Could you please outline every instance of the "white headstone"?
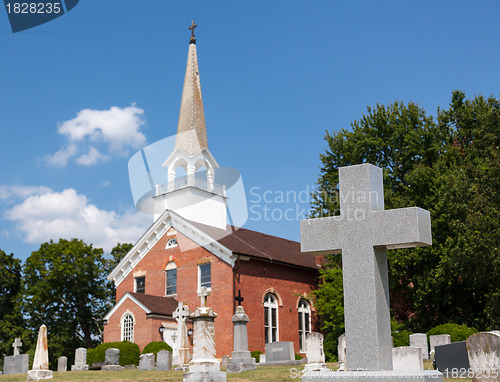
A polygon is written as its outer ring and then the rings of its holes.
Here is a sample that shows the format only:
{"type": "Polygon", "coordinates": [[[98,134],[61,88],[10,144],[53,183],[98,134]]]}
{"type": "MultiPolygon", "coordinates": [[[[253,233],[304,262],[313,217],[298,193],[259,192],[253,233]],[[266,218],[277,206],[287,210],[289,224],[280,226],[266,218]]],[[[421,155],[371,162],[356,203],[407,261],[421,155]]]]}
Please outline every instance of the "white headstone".
{"type": "Polygon", "coordinates": [[[397,347],[392,349],[393,359],[393,371],[423,371],[423,366],[422,349],[417,347],[404,346],[402,347],[397,347]]]}
{"type": "Polygon", "coordinates": [[[60,372],[66,372],[67,370],[67,358],[68,357],[62,356],[58,358],[58,366],[57,371],[60,372]]]}
{"type": "Polygon", "coordinates": [[[312,371],[319,371],[327,369],[323,347],[323,335],[316,332],[312,332],[306,336],[306,353],[307,363],[304,368],[305,373],[312,371]]]}
{"type": "Polygon", "coordinates": [[[346,352],[346,348],[345,333],[338,337],[338,343],[337,347],[338,357],[339,370],[346,370],[346,358],[345,356],[346,352]]]}
{"type": "Polygon", "coordinates": [[[418,347],[422,349],[422,355],[423,359],[429,359],[429,353],[428,348],[427,335],[424,333],[416,333],[409,336],[410,346],[414,347],[418,347]]]}
{"type": "Polygon", "coordinates": [[[28,381],[37,381],[41,379],[49,379],[53,378],[53,372],[49,369],[48,352],[47,329],[45,325],[41,325],[39,332],[35,353],[32,369],[28,371],[28,381]]]}
{"type": "Polygon", "coordinates": [[[446,345],[451,343],[451,336],[448,334],[445,334],[441,335],[432,335],[429,337],[430,349],[431,352],[435,350],[435,346],[437,346],[446,345]]]}
{"type": "Polygon", "coordinates": [[[468,355],[473,377],[472,382],[498,382],[500,379],[500,332],[495,331],[493,332],[485,332],[475,333],[466,340],[468,355]]]}
{"type": "Polygon", "coordinates": [[[157,354],[156,370],[159,371],[168,371],[172,370],[172,353],[167,350],[160,350],[157,354]]]}
{"type": "Polygon", "coordinates": [[[154,370],[155,368],[155,354],[153,353],[146,353],[148,354],[144,354],[140,355],[138,369],[141,370],[154,370]]]}
{"type": "Polygon", "coordinates": [[[71,366],[71,371],[79,371],[88,370],[87,359],[87,349],[82,347],[75,350],[75,364],[71,366]]]}
{"type": "Polygon", "coordinates": [[[20,339],[21,338],[15,338],[15,340],[12,346],[14,349],[13,355],[15,356],[20,354],[20,348],[22,347],[22,343],[20,339]]]}
{"type": "Polygon", "coordinates": [[[384,210],[384,202],[382,169],[367,163],[359,165],[339,168],[340,216],[313,219],[301,221],[301,248],[303,252],[315,254],[342,253],[346,346],[350,369],[377,370],[392,370],[392,356],[387,253],[387,249],[413,247],[431,245],[430,212],[416,207],[388,210],[384,210]]]}
{"type": "Polygon", "coordinates": [[[175,318],[177,322],[177,333],[174,351],[173,356],[173,360],[174,364],[180,365],[182,369],[188,364],[190,359],[189,348],[189,343],[186,324],[186,318],[188,318],[191,313],[187,305],[182,302],[178,302],[178,306],[173,313],[173,318],[175,318]]]}

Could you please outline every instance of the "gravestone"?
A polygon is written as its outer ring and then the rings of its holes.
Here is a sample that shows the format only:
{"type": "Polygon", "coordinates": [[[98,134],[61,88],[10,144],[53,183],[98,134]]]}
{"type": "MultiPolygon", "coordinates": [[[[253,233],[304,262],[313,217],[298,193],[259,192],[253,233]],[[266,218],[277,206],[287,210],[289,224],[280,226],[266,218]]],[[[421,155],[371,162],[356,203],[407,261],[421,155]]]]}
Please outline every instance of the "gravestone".
{"type": "Polygon", "coordinates": [[[418,347],[403,346],[401,347],[397,347],[392,349],[393,361],[393,371],[423,371],[423,364],[422,349],[418,347]]]}
{"type": "Polygon", "coordinates": [[[53,372],[49,370],[48,351],[47,333],[47,329],[45,325],[40,325],[39,333],[35,351],[34,362],[33,360],[32,370],[29,369],[27,379],[29,381],[37,381],[41,379],[53,379],[53,372]]]}
{"type": "Polygon", "coordinates": [[[148,354],[144,354],[140,355],[138,369],[141,370],[154,370],[155,368],[155,354],[153,353],[146,353],[148,354]]]}
{"type": "Polygon", "coordinates": [[[213,309],[207,306],[207,298],[210,294],[206,287],[202,287],[198,295],[201,299],[201,306],[197,308],[191,315],[193,322],[194,331],[193,348],[193,357],[189,364],[189,371],[184,373],[183,378],[183,382],[226,382],[226,373],[220,370],[220,362],[216,359],[215,340],[215,332],[214,321],[217,316],[213,309]]]}
{"type": "Polygon", "coordinates": [[[123,367],[119,365],[119,360],[120,350],[115,348],[108,348],[105,352],[105,363],[101,368],[102,371],[119,371],[123,370],[123,367]]]}
{"type": "Polygon", "coordinates": [[[63,356],[62,356],[58,358],[58,364],[57,371],[60,372],[66,372],[67,370],[67,357],[63,356]]]}
{"type": "Polygon", "coordinates": [[[422,355],[423,359],[429,359],[427,336],[425,333],[416,333],[409,336],[410,344],[410,346],[414,347],[418,347],[422,349],[422,355]]]}
{"type": "MultiPolygon", "coordinates": [[[[318,255],[341,253],[342,257],[346,343],[346,354],[350,369],[363,371],[353,371],[337,372],[327,376],[304,375],[302,381],[333,381],[349,379],[388,381],[396,382],[408,380],[408,376],[392,370],[392,357],[387,250],[432,245],[430,218],[428,211],[415,207],[384,210],[383,177],[382,169],[368,163],[339,168],[340,216],[335,216],[301,221],[301,248],[302,252],[318,255]]],[[[417,371],[410,376],[412,381],[443,381],[442,374],[436,371],[417,371]]]]}
{"type": "Polygon", "coordinates": [[[13,355],[16,356],[16,355],[20,355],[20,348],[22,347],[22,343],[20,339],[21,338],[15,338],[15,340],[12,346],[14,349],[13,355]]]}
{"type": "Polygon", "coordinates": [[[266,361],[266,355],[264,354],[260,354],[259,357],[259,363],[265,363],[266,361]]]}
{"type": "Polygon", "coordinates": [[[317,371],[328,370],[325,361],[325,357],[323,347],[323,335],[316,332],[312,332],[306,336],[306,353],[307,363],[304,368],[304,372],[307,373],[311,371],[317,371]]]}
{"type": "Polygon", "coordinates": [[[4,364],[3,366],[5,375],[14,374],[27,373],[29,368],[29,354],[20,354],[13,356],[6,356],[4,359],[4,364]]]}
{"type": "Polygon", "coordinates": [[[156,370],[159,371],[168,371],[172,370],[172,354],[170,351],[166,350],[162,350],[157,353],[156,370]]]}
{"type": "Polygon", "coordinates": [[[466,341],[470,366],[473,373],[472,382],[498,382],[500,379],[500,334],[499,330],[494,332],[481,332],[471,335],[466,341]]]}
{"type": "Polygon", "coordinates": [[[289,361],[295,360],[295,356],[293,342],[275,342],[266,344],[265,345],[266,363],[272,362],[289,361]]]}
{"type": "Polygon", "coordinates": [[[436,346],[446,345],[451,343],[451,336],[448,334],[444,334],[442,335],[432,335],[429,337],[430,349],[431,352],[434,351],[436,346]]]}
{"type": "Polygon", "coordinates": [[[75,350],[75,364],[71,366],[71,371],[80,371],[87,370],[90,368],[87,364],[87,349],[82,347],[75,350]]]}
{"type": "Polygon", "coordinates": [[[338,355],[338,363],[339,369],[337,370],[341,371],[346,370],[347,366],[346,365],[346,358],[345,356],[346,352],[346,348],[345,333],[338,337],[338,343],[337,347],[338,355]]]}
{"type": "Polygon", "coordinates": [[[248,349],[248,341],[247,324],[249,321],[248,315],[246,315],[243,307],[240,304],[236,309],[235,313],[232,318],[233,326],[233,350],[230,362],[227,366],[227,372],[241,372],[245,370],[251,370],[256,368],[255,359],[251,357],[251,353],[248,349]]]}
{"type": "Polygon", "coordinates": [[[435,368],[444,374],[444,378],[450,377],[451,379],[453,370],[458,370],[463,369],[468,370],[470,366],[467,350],[466,341],[460,341],[444,345],[439,345],[435,347],[435,368]]]}
{"type": "Polygon", "coordinates": [[[176,339],[175,346],[173,350],[173,363],[179,365],[175,370],[187,370],[190,359],[189,348],[189,343],[186,324],[186,319],[190,316],[191,312],[188,307],[182,302],[178,302],[178,306],[175,310],[172,315],[177,321],[177,334],[176,339]]]}
{"type": "Polygon", "coordinates": [[[221,362],[221,367],[226,367],[227,369],[227,365],[228,367],[230,361],[230,357],[228,355],[224,355],[223,357],[222,355],[221,362]]]}

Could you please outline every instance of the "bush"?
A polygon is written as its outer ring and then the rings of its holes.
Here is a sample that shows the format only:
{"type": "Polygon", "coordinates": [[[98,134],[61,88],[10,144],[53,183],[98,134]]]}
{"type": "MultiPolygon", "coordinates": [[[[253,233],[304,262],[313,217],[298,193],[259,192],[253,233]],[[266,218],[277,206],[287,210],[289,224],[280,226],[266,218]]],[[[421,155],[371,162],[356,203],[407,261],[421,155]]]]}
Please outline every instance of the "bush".
{"type": "Polygon", "coordinates": [[[121,366],[132,365],[138,365],[139,360],[140,352],[138,345],[129,341],[123,341],[121,342],[115,342],[105,343],[98,346],[92,349],[88,349],[87,354],[87,364],[91,366],[93,363],[105,361],[105,351],[109,348],[115,348],[120,350],[119,362],[121,366]]]}
{"type": "Polygon", "coordinates": [[[257,364],[258,363],[260,362],[260,355],[264,352],[256,350],[258,351],[252,351],[251,353],[251,357],[255,359],[257,364]]]}
{"type": "Polygon", "coordinates": [[[406,346],[410,346],[409,336],[414,333],[407,330],[403,330],[398,332],[393,332],[392,334],[394,341],[394,347],[406,346]]]}
{"type": "Polygon", "coordinates": [[[295,353],[295,360],[299,360],[303,359],[303,356],[301,354],[297,353],[295,353]]]}
{"type": "Polygon", "coordinates": [[[429,338],[432,335],[449,334],[451,338],[451,342],[464,341],[470,336],[478,332],[478,330],[474,328],[469,328],[465,325],[460,325],[453,323],[449,323],[445,324],[439,325],[430,330],[426,333],[429,338]]]}
{"type": "Polygon", "coordinates": [[[158,352],[158,351],[163,350],[168,350],[169,352],[173,352],[172,348],[166,343],[162,341],[158,341],[156,342],[150,342],[143,350],[141,354],[155,353],[155,359],[158,352]]]}

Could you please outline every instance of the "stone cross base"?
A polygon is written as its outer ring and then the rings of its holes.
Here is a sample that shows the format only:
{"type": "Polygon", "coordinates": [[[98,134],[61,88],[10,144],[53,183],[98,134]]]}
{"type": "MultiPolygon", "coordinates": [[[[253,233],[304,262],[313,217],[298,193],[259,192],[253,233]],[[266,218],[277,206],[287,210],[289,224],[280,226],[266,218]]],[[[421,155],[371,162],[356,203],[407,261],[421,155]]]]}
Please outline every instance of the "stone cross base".
{"type": "Polygon", "coordinates": [[[414,371],[340,371],[342,372],[327,370],[308,372],[302,376],[302,382],[343,382],[347,381],[354,382],[443,382],[443,374],[436,370],[414,371]]]}
{"type": "Polygon", "coordinates": [[[119,365],[105,365],[101,367],[101,371],[121,371],[125,368],[123,366],[119,365]]]}
{"type": "Polygon", "coordinates": [[[49,370],[29,370],[28,373],[27,377],[27,381],[37,381],[43,379],[52,379],[53,377],[53,371],[49,370]]]}
{"type": "Polygon", "coordinates": [[[81,365],[71,365],[71,371],[88,371],[89,369],[89,365],[79,366],[81,365]]]}
{"type": "Polygon", "coordinates": [[[257,368],[256,363],[254,358],[250,357],[248,358],[231,358],[231,360],[228,366],[227,367],[227,371],[228,373],[232,373],[241,372],[247,370],[252,370],[257,368]]]}
{"type": "Polygon", "coordinates": [[[326,363],[309,363],[304,366],[304,373],[316,372],[320,372],[323,370],[329,370],[327,367],[326,363]]]}
{"type": "Polygon", "coordinates": [[[184,373],[183,378],[183,382],[226,382],[227,378],[225,372],[217,371],[211,371],[209,372],[190,372],[184,373]]]}

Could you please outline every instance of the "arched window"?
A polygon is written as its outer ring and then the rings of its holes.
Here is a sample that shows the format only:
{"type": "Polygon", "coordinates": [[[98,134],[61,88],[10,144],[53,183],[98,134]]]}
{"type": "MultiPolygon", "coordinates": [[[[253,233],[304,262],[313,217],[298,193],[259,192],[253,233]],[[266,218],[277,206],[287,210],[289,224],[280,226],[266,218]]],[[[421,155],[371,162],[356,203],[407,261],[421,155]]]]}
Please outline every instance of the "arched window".
{"type": "Polygon", "coordinates": [[[264,316],[265,343],[270,343],[279,341],[278,330],[278,304],[276,296],[270,293],[265,296],[264,303],[264,316]]]}
{"type": "Polygon", "coordinates": [[[123,341],[127,341],[134,342],[134,319],[132,315],[133,314],[127,313],[123,316],[122,321],[121,340],[123,341]]]}
{"type": "Polygon", "coordinates": [[[171,261],[167,264],[166,269],[166,295],[175,295],[176,293],[177,279],[177,266],[175,262],[171,261]]]}
{"type": "Polygon", "coordinates": [[[170,248],[176,247],[178,244],[176,239],[175,238],[171,238],[167,243],[165,248],[167,249],[170,248]]]}
{"type": "Polygon", "coordinates": [[[299,328],[299,343],[300,351],[303,352],[305,351],[306,337],[311,331],[311,308],[309,303],[303,298],[299,302],[298,310],[299,328]]]}

